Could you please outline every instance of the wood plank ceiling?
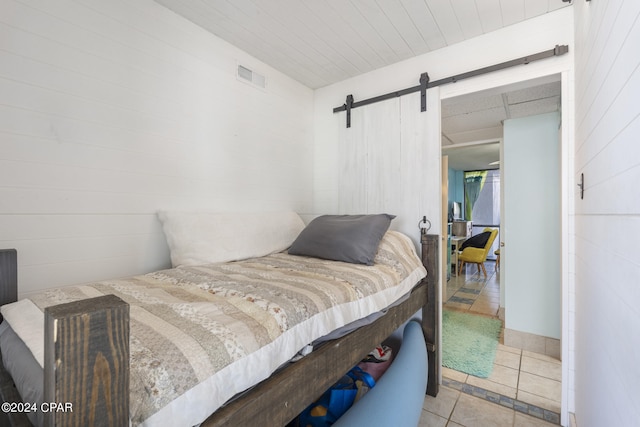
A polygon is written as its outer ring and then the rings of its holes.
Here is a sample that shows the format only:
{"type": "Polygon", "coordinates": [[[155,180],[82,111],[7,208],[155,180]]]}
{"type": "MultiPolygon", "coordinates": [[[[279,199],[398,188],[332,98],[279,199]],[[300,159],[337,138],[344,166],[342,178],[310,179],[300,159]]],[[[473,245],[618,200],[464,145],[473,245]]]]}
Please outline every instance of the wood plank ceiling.
{"type": "Polygon", "coordinates": [[[154,0],[312,89],[318,88],[492,31],[567,6],[562,0],[198,0],[154,0]]]}

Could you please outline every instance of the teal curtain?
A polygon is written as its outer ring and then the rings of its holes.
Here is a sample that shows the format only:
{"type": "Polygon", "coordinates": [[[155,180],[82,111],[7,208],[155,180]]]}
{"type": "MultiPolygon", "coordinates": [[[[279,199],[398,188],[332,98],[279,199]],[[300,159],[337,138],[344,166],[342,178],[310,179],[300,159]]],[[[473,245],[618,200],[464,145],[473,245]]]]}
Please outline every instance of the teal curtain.
{"type": "Polygon", "coordinates": [[[476,171],[472,172],[465,172],[464,178],[465,198],[465,220],[472,221],[472,213],[473,207],[478,198],[486,179],[487,171],[476,171]]]}

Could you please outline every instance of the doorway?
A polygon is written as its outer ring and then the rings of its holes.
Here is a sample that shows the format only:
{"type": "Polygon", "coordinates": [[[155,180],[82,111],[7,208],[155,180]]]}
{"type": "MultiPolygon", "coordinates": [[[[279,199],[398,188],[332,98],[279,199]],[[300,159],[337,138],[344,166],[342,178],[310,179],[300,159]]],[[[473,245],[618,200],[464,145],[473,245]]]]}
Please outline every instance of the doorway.
{"type": "MultiPolygon", "coordinates": [[[[442,100],[442,154],[448,156],[449,169],[455,169],[457,159],[466,164],[467,170],[486,168],[488,163],[495,162],[501,166],[504,159],[501,152],[504,142],[502,130],[505,120],[561,111],[561,75],[555,75],[539,80],[518,83],[516,86],[495,88],[442,100]],[[478,148],[492,145],[497,145],[498,151],[493,159],[478,155],[478,148]],[[529,95],[537,98],[527,99],[529,95]],[[508,117],[501,117],[503,113],[508,117]]],[[[562,404],[563,398],[563,379],[566,379],[566,372],[558,360],[561,352],[558,345],[558,358],[554,360],[540,357],[545,362],[529,361],[530,353],[520,352],[518,357],[508,357],[510,366],[498,368],[503,371],[507,368],[517,370],[517,378],[537,375],[530,366],[535,364],[544,365],[555,372],[553,381],[557,383],[554,393],[553,402],[549,402],[548,393],[528,390],[519,390],[516,385],[514,397],[536,407],[551,411],[560,416],[566,406],[562,404]]],[[[509,310],[505,296],[505,290],[509,285],[503,281],[499,270],[494,267],[486,271],[494,274],[493,279],[500,292],[499,317],[505,320],[505,311],[509,310]]],[[[481,384],[493,392],[505,384],[494,385],[487,382],[471,380],[474,386],[481,384]]],[[[559,228],[564,225],[561,209],[557,208],[556,219],[559,228]]],[[[562,277],[558,277],[557,295],[559,300],[563,292],[562,277]]],[[[443,304],[447,303],[446,299],[452,295],[443,289],[443,304]]],[[[560,319],[563,308],[558,305],[556,316],[560,319]]],[[[449,173],[449,183],[457,181],[449,173]]],[[[509,260],[501,256],[501,263],[505,263],[509,260]]],[[[443,377],[447,378],[447,370],[443,370],[443,377]]],[[[517,280],[517,276],[512,276],[511,280],[517,280]]],[[[505,244],[501,235],[500,243],[505,244]]],[[[561,150],[557,149],[559,158],[561,150]]],[[[562,176],[559,182],[565,181],[562,176]]]]}

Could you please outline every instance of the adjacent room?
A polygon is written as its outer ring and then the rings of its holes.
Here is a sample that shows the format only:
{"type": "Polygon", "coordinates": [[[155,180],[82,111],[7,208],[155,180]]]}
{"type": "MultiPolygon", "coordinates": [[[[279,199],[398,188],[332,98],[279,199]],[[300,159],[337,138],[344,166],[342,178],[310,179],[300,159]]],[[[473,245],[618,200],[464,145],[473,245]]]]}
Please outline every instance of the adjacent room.
{"type": "Polygon", "coordinates": [[[443,168],[448,171],[447,260],[447,280],[442,302],[444,311],[465,313],[469,321],[478,324],[485,322],[484,317],[500,320],[501,334],[496,348],[467,348],[472,340],[464,335],[449,335],[449,329],[459,325],[448,317],[443,322],[443,361],[445,382],[465,384],[534,406],[548,417],[559,420],[561,396],[561,361],[559,333],[543,335],[529,332],[536,329],[531,326],[560,316],[559,304],[552,304],[555,295],[559,296],[560,275],[541,278],[527,268],[532,265],[552,265],[558,251],[552,240],[533,245],[530,235],[531,230],[557,228],[561,212],[554,212],[551,206],[545,207],[550,216],[545,219],[536,214],[533,218],[526,218],[526,212],[554,197],[549,185],[558,181],[557,162],[552,161],[554,153],[559,153],[557,136],[560,126],[554,115],[561,111],[561,86],[558,75],[541,80],[524,82],[514,87],[502,87],[444,100],[442,116],[443,168]],[[525,283],[541,294],[545,289],[534,284],[547,281],[552,284],[543,298],[546,302],[545,307],[527,321],[527,330],[514,325],[514,314],[527,309],[531,296],[519,296],[517,289],[525,283]],[[542,151],[544,138],[534,128],[538,120],[548,125],[551,150],[542,151]],[[518,235],[501,233],[503,220],[513,228],[527,230],[523,243],[518,243],[518,235]],[[524,138],[512,134],[514,127],[523,129],[534,147],[528,149],[524,138]],[[506,257],[510,265],[505,264],[501,252],[518,245],[525,247],[506,257]],[[478,354],[484,355],[480,361],[460,357],[459,352],[478,354]],[[518,151],[527,149],[525,164],[518,164],[518,151]],[[516,185],[519,175],[536,187],[516,185]],[[533,167],[533,154],[544,159],[540,167],[533,167]],[[521,205],[528,206],[523,214],[513,210],[521,205]],[[528,180],[532,173],[548,179],[528,180]],[[509,185],[502,186],[502,170],[509,185]],[[542,195],[541,200],[534,199],[536,192],[542,195]],[[526,278],[522,277],[522,270],[528,270],[526,278]],[[508,323],[504,312],[511,314],[508,323]],[[454,337],[460,341],[449,344],[454,337]],[[495,229],[495,237],[488,234],[495,229]]]}

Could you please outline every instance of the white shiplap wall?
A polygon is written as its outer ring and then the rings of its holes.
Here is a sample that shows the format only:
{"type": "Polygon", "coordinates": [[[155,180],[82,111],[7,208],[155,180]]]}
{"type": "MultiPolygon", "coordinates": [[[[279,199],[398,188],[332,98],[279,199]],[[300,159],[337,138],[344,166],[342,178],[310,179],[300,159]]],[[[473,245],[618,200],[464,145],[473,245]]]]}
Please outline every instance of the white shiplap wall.
{"type": "Polygon", "coordinates": [[[584,199],[576,198],[576,311],[575,339],[576,377],[575,391],[577,424],[582,427],[610,425],[636,425],[640,419],[640,310],[637,302],[640,297],[640,253],[637,249],[637,238],[640,234],[640,144],[640,102],[640,2],[633,0],[575,2],[576,46],[576,175],[584,174],[585,186],[584,199]]]}
{"type": "Polygon", "coordinates": [[[311,209],[313,92],[150,0],[89,0],[73,1],[3,0],[0,4],[0,242],[2,248],[16,247],[19,260],[19,289],[21,294],[47,287],[140,273],[169,265],[168,249],[155,213],[158,209],[236,211],[293,210],[306,213],[311,209]],[[238,63],[267,76],[267,87],[264,91],[236,79],[238,63]]]}

